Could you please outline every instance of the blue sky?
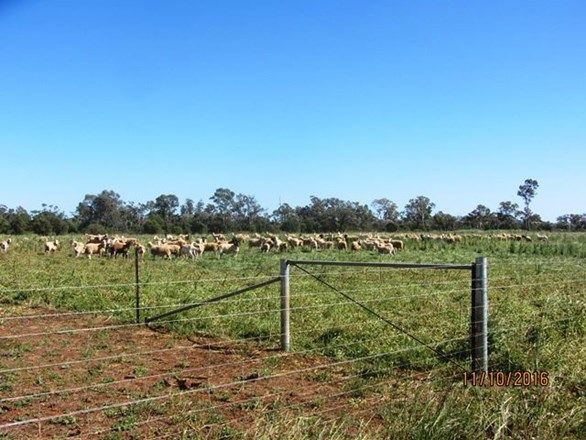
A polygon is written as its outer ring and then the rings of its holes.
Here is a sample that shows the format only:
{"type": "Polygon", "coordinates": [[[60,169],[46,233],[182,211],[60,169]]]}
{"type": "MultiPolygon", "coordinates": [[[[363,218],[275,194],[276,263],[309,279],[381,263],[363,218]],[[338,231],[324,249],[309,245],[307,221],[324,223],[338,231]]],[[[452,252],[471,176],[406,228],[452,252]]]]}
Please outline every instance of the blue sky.
{"type": "Polygon", "coordinates": [[[460,1],[294,1],[78,1],[0,0],[0,100],[1,204],[37,209],[44,202],[56,204],[69,213],[86,194],[114,188],[125,200],[146,201],[162,193],[175,193],[181,198],[206,199],[219,186],[254,195],[266,207],[274,210],[280,201],[304,205],[312,195],[368,202],[386,196],[402,206],[413,196],[428,195],[441,211],[464,215],[481,202],[494,210],[501,200],[516,200],[516,188],[527,178],[536,178],[541,184],[533,209],[548,220],[564,213],[586,211],[586,25],[586,1],[512,1],[478,2],[460,1]]]}

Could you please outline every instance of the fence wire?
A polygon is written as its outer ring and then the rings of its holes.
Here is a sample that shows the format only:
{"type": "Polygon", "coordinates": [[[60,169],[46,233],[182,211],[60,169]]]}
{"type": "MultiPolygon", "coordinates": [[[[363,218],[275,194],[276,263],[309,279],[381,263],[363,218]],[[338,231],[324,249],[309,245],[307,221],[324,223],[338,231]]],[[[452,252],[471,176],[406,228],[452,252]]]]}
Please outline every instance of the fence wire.
{"type": "MultiPolygon", "coordinates": [[[[291,294],[294,338],[304,342],[291,352],[270,353],[283,333],[271,327],[259,335],[242,337],[219,330],[215,336],[198,336],[198,341],[186,344],[184,337],[177,346],[137,349],[52,362],[44,361],[26,365],[27,353],[14,355],[10,345],[1,354],[0,379],[9,377],[16,382],[34,377],[41,382],[55,372],[74,375],[93,366],[107,366],[123,362],[134,368],[155,356],[189,358],[190,353],[223,346],[238,359],[203,365],[170,367],[136,377],[111,378],[108,382],[88,379],[77,386],[36,385],[37,389],[20,384],[17,393],[0,388],[0,433],[29,435],[33,432],[55,431],[63,423],[63,431],[68,430],[66,420],[78,420],[80,429],[72,438],[102,437],[121,430],[116,426],[86,429],[109,412],[125,410],[147,404],[180,405],[183,399],[200,405],[223,392],[232,392],[237,399],[182,411],[180,415],[166,414],[134,421],[130,429],[145,429],[142,438],[170,438],[182,433],[218,430],[242,423],[256,423],[257,411],[237,415],[224,422],[202,423],[195,427],[182,423],[186,418],[232,410],[251,404],[264,408],[263,417],[268,418],[291,411],[306,418],[323,418],[324,422],[336,422],[351,414],[369,419],[377,416],[374,403],[410,401],[411,395],[392,400],[380,390],[386,385],[413,380],[414,375],[423,373],[430,378],[456,383],[462,377],[449,362],[469,357],[470,324],[470,288],[473,281],[467,278],[422,282],[406,282],[340,290],[381,313],[395,313],[388,318],[401,319],[401,325],[426,344],[406,346],[404,334],[383,330],[379,320],[366,316],[346,322],[337,322],[357,302],[337,297],[327,290],[319,291],[305,284],[303,290],[293,282],[291,294]],[[255,376],[221,381],[196,388],[158,394],[148,387],[161,380],[203,374],[210,377],[222,370],[255,370],[255,376]],[[45,408],[48,401],[55,403],[68,401],[67,410],[26,416],[26,407],[45,408]],[[263,389],[278,380],[299,384],[292,399],[291,388],[263,389]],[[451,326],[429,324],[443,313],[453,313],[451,326]],[[428,302],[436,306],[413,312],[407,308],[411,300],[418,303],[428,302]],[[129,390],[124,400],[121,395],[129,387],[140,389],[143,395],[136,399],[129,390]],[[307,376],[322,374],[324,378],[307,385],[307,376]],[[318,397],[326,403],[324,408],[316,408],[311,404],[318,397]],[[266,363],[276,363],[275,371],[262,371],[266,363]],[[106,395],[101,403],[93,405],[93,395],[106,395]],[[252,396],[241,395],[248,389],[259,393],[252,396]],[[11,418],[10,412],[20,410],[18,419],[11,418]],[[424,346],[433,347],[434,353],[425,354],[424,346]],[[329,332],[335,336],[330,340],[320,340],[329,332]],[[401,309],[393,309],[400,302],[408,303],[401,309]],[[365,395],[360,399],[351,399],[354,394],[365,395]],[[375,328],[380,334],[364,333],[375,328]],[[371,336],[350,339],[362,333],[371,336]],[[327,354],[338,352],[340,358],[327,354]]],[[[142,328],[143,323],[116,322],[110,325],[88,324],[88,315],[102,316],[135,311],[135,306],[99,309],[0,315],[0,344],[10,344],[21,340],[33,340],[40,347],[27,349],[33,352],[56,337],[65,339],[98,332],[134,332],[142,328]],[[29,320],[70,320],[55,323],[64,327],[14,333],[9,332],[11,325],[29,326],[29,320]]],[[[157,328],[210,321],[232,324],[245,319],[264,319],[271,314],[275,321],[281,311],[276,294],[233,299],[209,307],[211,314],[157,321],[157,328]],[[246,310],[262,306],[267,310],[246,310]]],[[[540,282],[517,283],[513,276],[499,276],[489,279],[491,319],[507,313],[510,300],[529,302],[523,294],[507,297],[508,292],[532,288],[547,289],[578,287],[583,293],[584,277],[540,282]]],[[[561,323],[573,322],[574,315],[555,317],[538,307],[531,307],[508,325],[499,324],[488,328],[489,349],[499,355],[499,338],[514,332],[522,336],[531,331],[557,330],[561,323]]],[[[23,292],[56,292],[61,290],[122,289],[196,283],[234,283],[266,279],[266,274],[252,277],[227,277],[190,279],[162,282],[120,283],[73,286],[0,289],[0,295],[23,292]]],[[[380,274],[380,268],[361,270],[325,271],[293,276],[345,281],[342,275],[365,277],[380,274]]],[[[144,312],[199,304],[195,302],[141,305],[144,312]]],[[[497,368],[503,360],[488,365],[497,368]]],[[[15,309],[29,307],[16,304],[15,309]]]]}

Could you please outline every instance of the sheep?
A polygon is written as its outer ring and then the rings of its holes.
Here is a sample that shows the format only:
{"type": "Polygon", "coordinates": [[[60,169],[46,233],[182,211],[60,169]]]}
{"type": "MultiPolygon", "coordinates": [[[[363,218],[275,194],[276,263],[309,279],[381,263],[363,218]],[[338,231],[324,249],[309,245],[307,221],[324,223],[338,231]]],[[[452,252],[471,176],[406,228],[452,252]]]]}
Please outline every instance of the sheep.
{"type": "Polygon", "coordinates": [[[288,247],[288,243],[284,241],[280,240],[278,236],[274,236],[272,239],[274,243],[274,245],[273,245],[276,250],[280,252],[287,251],[288,247]]]}
{"type": "Polygon", "coordinates": [[[53,253],[57,251],[59,247],[60,244],[58,240],[53,240],[55,241],[48,241],[44,243],[44,252],[47,253],[53,253]]]}
{"type": "Polygon", "coordinates": [[[549,239],[549,237],[547,235],[543,234],[537,234],[537,236],[538,240],[543,241],[548,241],[549,239]]]}
{"type": "Polygon", "coordinates": [[[397,250],[404,250],[404,242],[401,240],[395,239],[393,239],[388,242],[397,250]]]}
{"type": "Polygon", "coordinates": [[[136,239],[131,239],[124,241],[115,241],[109,246],[110,256],[116,258],[118,254],[122,254],[124,258],[127,258],[130,247],[136,243],[136,239]]]}
{"type": "Polygon", "coordinates": [[[396,253],[392,244],[383,244],[375,243],[375,246],[378,252],[382,254],[390,254],[394,255],[396,253]]]}
{"type": "Polygon", "coordinates": [[[202,256],[205,250],[205,245],[203,241],[199,240],[198,241],[192,242],[192,247],[193,245],[196,249],[196,256],[202,256]]]}
{"type": "Polygon", "coordinates": [[[151,242],[148,242],[147,245],[154,259],[157,256],[165,257],[170,258],[171,256],[171,252],[169,248],[163,244],[159,245],[156,245],[151,242]]]}
{"type": "Polygon", "coordinates": [[[323,234],[320,234],[320,235],[314,238],[314,240],[317,244],[317,247],[321,249],[324,249],[328,247],[328,242],[323,238],[323,234]]]}
{"type": "Polygon", "coordinates": [[[359,241],[353,241],[351,244],[351,249],[354,251],[360,251],[362,248],[359,241]]]}
{"type": "Polygon", "coordinates": [[[181,248],[181,246],[170,244],[155,245],[149,241],[148,246],[153,257],[160,256],[164,258],[170,259],[172,255],[179,255],[181,248]]]}
{"type": "Polygon", "coordinates": [[[226,240],[225,236],[222,234],[218,234],[212,233],[212,235],[214,239],[217,243],[221,242],[225,242],[226,240]]]}
{"type": "Polygon", "coordinates": [[[191,243],[182,245],[180,250],[180,254],[189,258],[193,259],[197,257],[201,252],[199,245],[195,242],[191,243]]]}
{"type": "Polygon", "coordinates": [[[343,236],[344,240],[348,243],[354,242],[359,240],[361,238],[358,236],[350,236],[347,234],[343,234],[343,236]]]}
{"type": "Polygon", "coordinates": [[[272,249],[275,248],[275,243],[272,238],[268,237],[270,238],[262,238],[260,248],[261,252],[267,252],[272,249]]]}
{"type": "Polygon", "coordinates": [[[289,236],[287,236],[286,239],[287,242],[291,248],[294,248],[299,247],[303,245],[303,240],[301,240],[301,239],[289,236]]]}
{"type": "Polygon", "coordinates": [[[370,251],[375,250],[377,242],[376,241],[372,239],[367,239],[369,240],[364,240],[361,245],[366,249],[370,251]]]}
{"type": "Polygon", "coordinates": [[[219,244],[216,242],[204,242],[203,244],[204,248],[204,252],[213,252],[217,254],[217,253],[219,249],[219,244]]]}
{"type": "Polygon", "coordinates": [[[85,245],[82,243],[75,240],[72,240],[71,242],[71,246],[75,254],[76,259],[77,258],[82,254],[84,253],[84,249],[85,245]]]}
{"type": "Polygon", "coordinates": [[[93,255],[99,255],[106,246],[106,240],[104,240],[99,243],[86,243],[84,247],[84,254],[86,254],[91,261],[92,254],[93,255]]]}
{"type": "Polygon", "coordinates": [[[266,241],[262,243],[260,247],[261,252],[269,252],[271,248],[271,241],[266,241]]]}
{"type": "Polygon", "coordinates": [[[181,247],[182,246],[188,244],[186,241],[180,238],[179,238],[175,240],[168,240],[163,244],[169,245],[173,245],[181,247]]]}
{"type": "Polygon", "coordinates": [[[124,238],[120,241],[122,241],[126,243],[130,243],[132,245],[137,245],[138,243],[138,239],[133,237],[126,237],[128,238],[124,238]]]}
{"type": "Polygon", "coordinates": [[[4,254],[6,254],[8,251],[10,243],[11,245],[12,240],[9,238],[1,242],[0,243],[0,252],[4,254]]]}
{"type": "Polygon", "coordinates": [[[303,241],[304,246],[307,246],[311,248],[312,249],[317,250],[319,249],[319,245],[316,239],[312,238],[310,238],[308,239],[303,241]]]}
{"type": "Polygon", "coordinates": [[[146,251],[146,250],[145,246],[138,244],[136,244],[136,251],[138,256],[142,259],[146,251]]]}
{"type": "Polygon", "coordinates": [[[249,235],[245,234],[235,234],[234,237],[235,238],[239,240],[239,242],[243,242],[249,239],[250,238],[249,235]]]}
{"type": "Polygon", "coordinates": [[[224,254],[225,253],[230,253],[235,255],[236,256],[238,255],[240,247],[240,243],[238,239],[237,238],[233,238],[229,243],[223,243],[219,244],[219,254],[220,256],[224,254]]]}
{"type": "Polygon", "coordinates": [[[248,244],[250,248],[255,247],[261,247],[262,243],[262,238],[253,238],[248,241],[248,244]]]}
{"type": "Polygon", "coordinates": [[[91,234],[86,234],[86,244],[94,243],[97,244],[101,243],[103,240],[108,239],[107,235],[103,235],[99,234],[95,235],[91,234]]]}
{"type": "Polygon", "coordinates": [[[338,238],[336,244],[337,249],[346,251],[348,248],[347,242],[346,242],[345,238],[338,238]]]}

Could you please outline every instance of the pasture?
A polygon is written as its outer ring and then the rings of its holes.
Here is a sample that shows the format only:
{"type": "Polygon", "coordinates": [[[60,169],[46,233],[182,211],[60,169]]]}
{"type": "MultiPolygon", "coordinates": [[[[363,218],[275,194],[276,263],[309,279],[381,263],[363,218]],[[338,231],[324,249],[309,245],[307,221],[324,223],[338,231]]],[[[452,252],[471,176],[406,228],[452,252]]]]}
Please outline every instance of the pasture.
{"type": "MultiPolygon", "coordinates": [[[[48,419],[0,429],[0,438],[54,437],[111,438],[497,438],[582,438],[586,432],[586,285],[586,234],[553,233],[547,241],[500,241],[476,235],[459,242],[405,240],[405,250],[391,256],[372,251],[302,250],[263,253],[244,245],[238,256],[203,255],[200,259],[154,259],[147,254],[139,264],[141,312],[143,318],[278,276],[280,258],[367,261],[470,263],[479,255],[489,258],[489,369],[495,371],[541,371],[549,373],[549,386],[464,386],[461,367],[469,370],[470,274],[466,272],[314,266],[305,269],[364,304],[437,351],[433,351],[362,310],[300,269],[291,268],[291,353],[278,352],[280,333],[278,284],[163,319],[150,329],[135,322],[134,258],[74,258],[67,245],[72,237],[59,237],[64,248],[48,256],[34,236],[15,237],[8,254],[0,254],[0,425],[42,418],[48,419]]],[[[151,237],[138,238],[145,244],[151,237]]]]}

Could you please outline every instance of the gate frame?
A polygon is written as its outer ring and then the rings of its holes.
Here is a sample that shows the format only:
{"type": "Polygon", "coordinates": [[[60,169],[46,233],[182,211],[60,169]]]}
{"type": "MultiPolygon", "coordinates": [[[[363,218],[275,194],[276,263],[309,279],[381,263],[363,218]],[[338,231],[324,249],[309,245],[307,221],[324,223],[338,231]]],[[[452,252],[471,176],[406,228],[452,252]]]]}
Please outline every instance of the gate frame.
{"type": "Polygon", "coordinates": [[[364,262],[322,260],[296,260],[280,259],[280,266],[281,340],[281,350],[290,351],[290,265],[352,266],[357,267],[374,267],[404,269],[460,270],[468,270],[471,274],[471,304],[470,327],[471,363],[472,372],[488,372],[488,265],[486,257],[477,257],[474,263],[466,264],[402,263],[364,262]]]}

